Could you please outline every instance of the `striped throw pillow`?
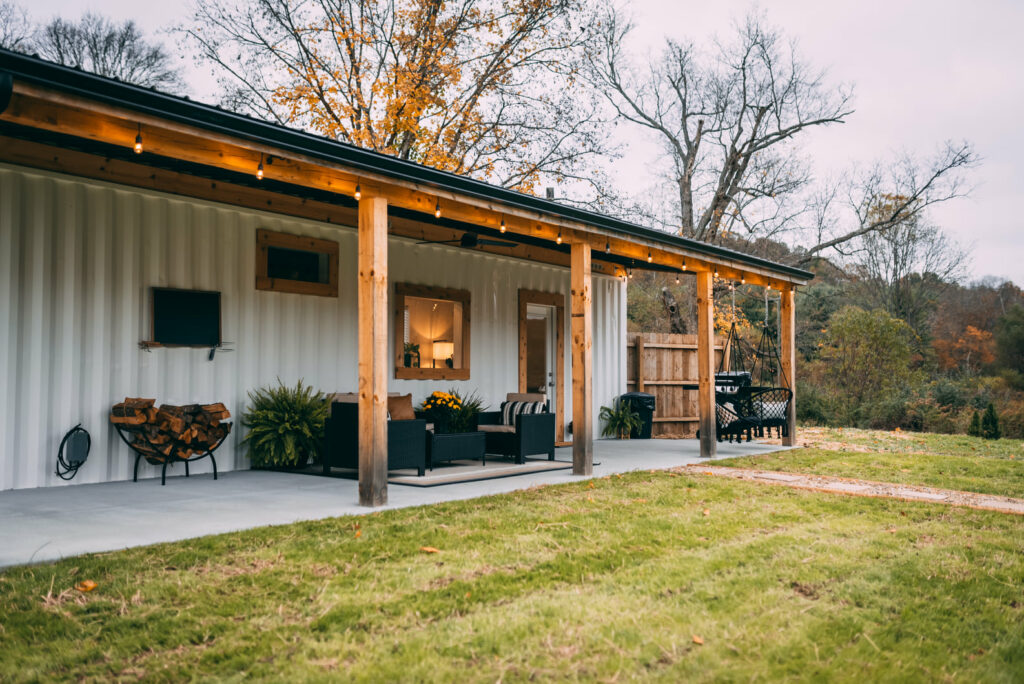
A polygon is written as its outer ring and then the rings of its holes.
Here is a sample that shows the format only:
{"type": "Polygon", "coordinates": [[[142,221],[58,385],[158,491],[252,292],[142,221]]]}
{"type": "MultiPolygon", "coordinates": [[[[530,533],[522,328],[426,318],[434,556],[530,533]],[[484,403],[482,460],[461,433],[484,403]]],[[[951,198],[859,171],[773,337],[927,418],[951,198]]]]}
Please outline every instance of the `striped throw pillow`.
{"type": "Polygon", "coordinates": [[[521,414],[525,415],[529,415],[547,412],[547,403],[542,401],[529,402],[505,401],[501,403],[502,420],[502,424],[507,425],[515,425],[516,416],[521,414]]]}

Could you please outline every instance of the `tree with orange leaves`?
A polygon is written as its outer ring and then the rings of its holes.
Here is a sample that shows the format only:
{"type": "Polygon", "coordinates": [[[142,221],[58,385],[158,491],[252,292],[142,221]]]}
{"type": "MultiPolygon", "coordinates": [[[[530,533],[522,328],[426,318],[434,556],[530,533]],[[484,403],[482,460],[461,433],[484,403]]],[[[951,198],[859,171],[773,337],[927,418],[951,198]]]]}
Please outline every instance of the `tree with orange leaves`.
{"type": "Polygon", "coordinates": [[[192,25],[181,29],[199,49],[199,59],[219,67],[230,108],[286,124],[303,127],[331,138],[441,169],[532,192],[541,180],[596,182],[584,169],[585,160],[604,151],[596,107],[588,105],[587,91],[574,88],[578,66],[594,17],[587,0],[265,0],[235,4],[229,0],[198,0],[192,25]]]}

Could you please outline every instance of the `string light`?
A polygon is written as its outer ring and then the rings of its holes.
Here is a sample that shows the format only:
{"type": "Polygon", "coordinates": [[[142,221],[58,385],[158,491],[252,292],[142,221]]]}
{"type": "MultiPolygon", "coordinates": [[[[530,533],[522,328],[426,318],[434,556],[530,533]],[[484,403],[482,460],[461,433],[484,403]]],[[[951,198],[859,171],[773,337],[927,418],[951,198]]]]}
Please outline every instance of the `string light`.
{"type": "Polygon", "coordinates": [[[557,236],[556,241],[557,244],[561,245],[563,240],[562,236],[562,232],[561,229],[560,229],[557,236]]]}
{"type": "Polygon", "coordinates": [[[680,275],[678,272],[675,277],[675,282],[678,286],[680,283],[680,275]]]}
{"type": "Polygon", "coordinates": [[[629,279],[632,279],[633,277],[633,273],[632,268],[628,269],[627,270],[627,274],[629,279]]]}
{"type": "Polygon", "coordinates": [[[505,233],[507,229],[506,224],[504,218],[501,219],[500,227],[500,231],[501,233],[505,233]]]}
{"type": "Polygon", "coordinates": [[[686,270],[686,265],[685,258],[682,262],[681,266],[681,270],[685,272],[686,270]]]}
{"type": "Polygon", "coordinates": [[[713,274],[713,277],[717,279],[719,277],[719,273],[716,267],[713,274]]]}
{"type": "Polygon", "coordinates": [[[653,261],[653,257],[651,251],[652,250],[649,250],[647,258],[648,263],[650,263],[653,261]]]}
{"type": "Polygon", "coordinates": [[[361,199],[361,188],[359,184],[357,183],[356,187],[355,185],[354,197],[357,201],[361,199]]]}
{"type": "Polygon", "coordinates": [[[441,210],[439,202],[439,200],[436,204],[435,209],[435,213],[434,211],[435,218],[440,218],[441,216],[441,210]]]}
{"type": "Polygon", "coordinates": [[[611,250],[610,245],[610,240],[607,240],[606,238],[606,244],[605,251],[606,253],[610,253],[611,250]]]}
{"type": "Polygon", "coordinates": [[[143,145],[141,133],[141,122],[138,125],[138,130],[134,146],[134,152],[137,154],[141,154],[143,150],[143,145]]]}
{"type": "Polygon", "coordinates": [[[741,272],[741,284],[745,284],[745,274],[742,274],[741,272]]]}
{"type": "Polygon", "coordinates": [[[262,180],[264,176],[263,156],[261,152],[260,160],[257,169],[256,175],[257,179],[262,180]]]}

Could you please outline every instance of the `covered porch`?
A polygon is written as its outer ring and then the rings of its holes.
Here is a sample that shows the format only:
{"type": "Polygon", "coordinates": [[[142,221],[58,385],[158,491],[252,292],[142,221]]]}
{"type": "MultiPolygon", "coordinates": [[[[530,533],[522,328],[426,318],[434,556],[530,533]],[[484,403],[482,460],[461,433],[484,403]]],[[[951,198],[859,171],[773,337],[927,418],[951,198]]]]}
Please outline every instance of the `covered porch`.
{"type": "MultiPolygon", "coordinates": [[[[55,560],[77,554],[101,552],[253,528],[367,512],[357,502],[357,482],[352,480],[304,476],[284,472],[238,471],[225,473],[215,482],[209,473],[185,479],[181,466],[162,488],[159,479],[78,485],[63,488],[58,500],[49,487],[3,492],[0,502],[0,567],[55,560]]],[[[596,440],[593,444],[593,477],[603,477],[638,470],[663,469],[710,461],[701,458],[698,440],[596,440]]],[[[419,506],[500,494],[534,487],[578,481],[569,469],[426,488],[391,485],[386,509],[419,506]]],[[[717,459],[759,454],[786,448],[755,442],[728,443],[719,444],[717,459]]],[[[557,450],[557,460],[572,461],[572,449],[565,446],[557,450]]]]}
{"type": "MultiPolygon", "coordinates": [[[[605,364],[595,364],[595,334],[610,326],[612,293],[623,292],[627,271],[649,269],[695,278],[698,308],[696,391],[699,398],[700,457],[715,457],[714,287],[716,280],[759,285],[781,293],[782,365],[791,390],[794,386],[795,289],[811,278],[811,273],[537,196],[517,192],[281,126],[11,53],[0,53],[0,171],[10,176],[11,197],[41,189],[11,213],[10,240],[33,266],[10,288],[11,312],[20,306],[34,339],[10,355],[10,372],[21,371],[25,388],[56,357],[73,383],[98,387],[83,401],[54,407],[59,391],[33,393],[27,423],[0,424],[14,434],[0,460],[14,488],[54,484],[45,459],[61,426],[53,416],[85,414],[99,440],[109,442],[108,408],[125,395],[156,396],[161,402],[181,378],[194,378],[195,388],[213,376],[232,388],[234,416],[243,413],[246,392],[260,384],[259,372],[279,373],[282,365],[266,366],[259,347],[283,338],[281,364],[295,369],[315,353],[320,367],[337,369],[319,388],[358,393],[358,488],[330,479],[340,506],[390,506],[388,481],[388,393],[397,390],[418,396],[460,382],[471,391],[485,369],[499,369],[501,387],[490,387],[492,405],[508,392],[526,392],[525,360],[504,343],[481,344],[488,321],[504,320],[503,336],[512,328],[502,312],[515,305],[523,322],[532,303],[558,309],[559,354],[566,363],[551,391],[557,407],[556,437],[575,476],[594,474],[598,406],[625,390],[625,373],[614,379],[605,364]],[[148,346],[151,308],[146,299],[156,286],[222,292],[234,318],[235,362],[220,360],[221,339],[201,357],[148,346]],[[462,333],[439,340],[452,366],[412,367],[402,353],[401,298],[462,302],[462,333]],[[72,349],[43,343],[44,338],[75,339],[78,296],[89,297],[96,281],[108,290],[96,296],[97,330],[116,329],[112,341],[93,333],[88,344],[103,348],[103,362],[83,369],[72,349]],[[307,251],[324,257],[324,280],[284,289],[268,265],[268,249],[307,251]],[[75,239],[87,247],[91,272],[75,270],[54,289],[44,287],[62,256],[74,266],[75,239]],[[75,196],[103,200],[69,216],[45,206],[77,207],[62,194],[69,187],[75,196]],[[541,267],[547,273],[541,287],[520,272],[541,267]],[[449,282],[468,273],[471,262],[479,279],[470,286],[449,282]],[[51,319],[68,328],[65,335],[44,336],[51,319]],[[333,298],[331,306],[311,306],[312,298],[333,298]],[[218,373],[203,370],[203,362],[218,362],[218,373]],[[113,219],[126,197],[121,226],[113,219]],[[468,331],[473,321],[479,326],[470,346],[468,331]],[[601,381],[616,390],[594,394],[601,381]]],[[[121,453],[107,447],[107,479],[130,477],[121,453]]],[[[795,441],[794,401],[789,403],[787,443],[795,441]]],[[[615,363],[625,364],[625,314],[621,311],[622,348],[615,363]]],[[[678,442],[654,443],[660,453],[678,442]]],[[[234,467],[248,467],[239,454],[234,467]]]]}

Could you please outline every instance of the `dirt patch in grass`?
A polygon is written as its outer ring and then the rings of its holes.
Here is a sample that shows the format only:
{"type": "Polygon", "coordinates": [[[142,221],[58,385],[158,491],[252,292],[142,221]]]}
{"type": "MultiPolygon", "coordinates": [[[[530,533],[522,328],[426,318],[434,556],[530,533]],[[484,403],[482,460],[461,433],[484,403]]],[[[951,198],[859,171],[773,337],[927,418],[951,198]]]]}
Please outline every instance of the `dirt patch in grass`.
{"type": "Polygon", "coordinates": [[[773,485],[778,485],[827,493],[876,498],[889,498],[904,501],[945,504],[1018,515],[1024,515],[1024,499],[989,495],[970,492],[906,485],[860,479],[832,477],[786,472],[700,465],[685,466],[685,470],[703,475],[726,477],[773,485]]]}

